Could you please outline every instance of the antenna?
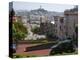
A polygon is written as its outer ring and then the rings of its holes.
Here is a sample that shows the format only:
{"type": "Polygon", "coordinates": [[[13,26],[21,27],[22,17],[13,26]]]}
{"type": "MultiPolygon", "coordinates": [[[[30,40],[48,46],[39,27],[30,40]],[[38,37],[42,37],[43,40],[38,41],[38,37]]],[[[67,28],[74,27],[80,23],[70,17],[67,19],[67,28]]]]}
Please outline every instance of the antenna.
{"type": "Polygon", "coordinates": [[[42,8],[41,4],[40,6],[40,10],[42,8]]]}

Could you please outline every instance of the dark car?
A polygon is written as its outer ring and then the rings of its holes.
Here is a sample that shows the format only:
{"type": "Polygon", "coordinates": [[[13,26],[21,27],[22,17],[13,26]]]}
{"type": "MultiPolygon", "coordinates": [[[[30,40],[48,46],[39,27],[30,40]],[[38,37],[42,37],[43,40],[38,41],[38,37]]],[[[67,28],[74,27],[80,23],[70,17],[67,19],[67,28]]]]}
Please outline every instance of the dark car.
{"type": "Polygon", "coordinates": [[[50,55],[61,54],[64,52],[66,53],[70,53],[75,51],[74,45],[73,44],[71,40],[63,40],[65,41],[61,41],[57,44],[51,47],[50,55]]]}

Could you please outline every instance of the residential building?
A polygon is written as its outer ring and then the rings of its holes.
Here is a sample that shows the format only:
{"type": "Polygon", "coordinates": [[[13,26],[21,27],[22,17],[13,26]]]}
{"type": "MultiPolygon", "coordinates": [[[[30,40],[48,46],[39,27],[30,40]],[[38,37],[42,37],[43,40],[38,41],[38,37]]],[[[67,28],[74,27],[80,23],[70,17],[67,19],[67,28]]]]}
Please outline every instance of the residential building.
{"type": "Polygon", "coordinates": [[[67,9],[64,13],[66,24],[66,36],[72,38],[77,38],[78,34],[77,32],[79,32],[75,30],[78,30],[78,7],[76,6],[75,8],[68,10],[67,9]]]}
{"type": "Polygon", "coordinates": [[[44,17],[46,18],[42,18],[41,16],[40,21],[40,28],[41,34],[48,35],[46,36],[54,37],[54,24],[51,23],[51,21],[49,21],[47,16],[44,17]]]}
{"type": "Polygon", "coordinates": [[[65,31],[65,23],[64,16],[54,16],[54,24],[55,22],[54,26],[55,30],[54,29],[55,36],[61,40],[65,39],[66,38],[65,31]]]}

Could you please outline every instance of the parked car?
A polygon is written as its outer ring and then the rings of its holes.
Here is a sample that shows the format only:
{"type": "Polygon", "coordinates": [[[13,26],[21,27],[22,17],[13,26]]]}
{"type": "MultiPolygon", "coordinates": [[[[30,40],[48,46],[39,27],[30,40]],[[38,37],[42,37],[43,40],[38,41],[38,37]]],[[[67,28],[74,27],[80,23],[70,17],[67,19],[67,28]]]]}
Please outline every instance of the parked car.
{"type": "Polygon", "coordinates": [[[75,51],[74,44],[73,46],[72,40],[63,40],[65,41],[60,41],[60,42],[52,46],[50,51],[50,55],[61,54],[64,52],[66,53],[70,53],[75,51]]]}

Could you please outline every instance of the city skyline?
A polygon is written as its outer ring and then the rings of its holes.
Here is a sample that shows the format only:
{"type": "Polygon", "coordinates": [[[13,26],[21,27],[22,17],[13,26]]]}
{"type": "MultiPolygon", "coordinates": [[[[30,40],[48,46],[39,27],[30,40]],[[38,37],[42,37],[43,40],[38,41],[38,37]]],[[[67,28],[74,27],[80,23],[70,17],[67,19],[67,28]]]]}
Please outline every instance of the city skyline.
{"type": "Polygon", "coordinates": [[[42,8],[46,10],[51,11],[63,12],[67,9],[70,9],[75,7],[75,5],[71,5],[63,4],[53,4],[47,3],[49,4],[45,3],[37,3],[25,2],[13,2],[13,6],[14,10],[28,10],[28,11],[40,8],[42,8]]]}

